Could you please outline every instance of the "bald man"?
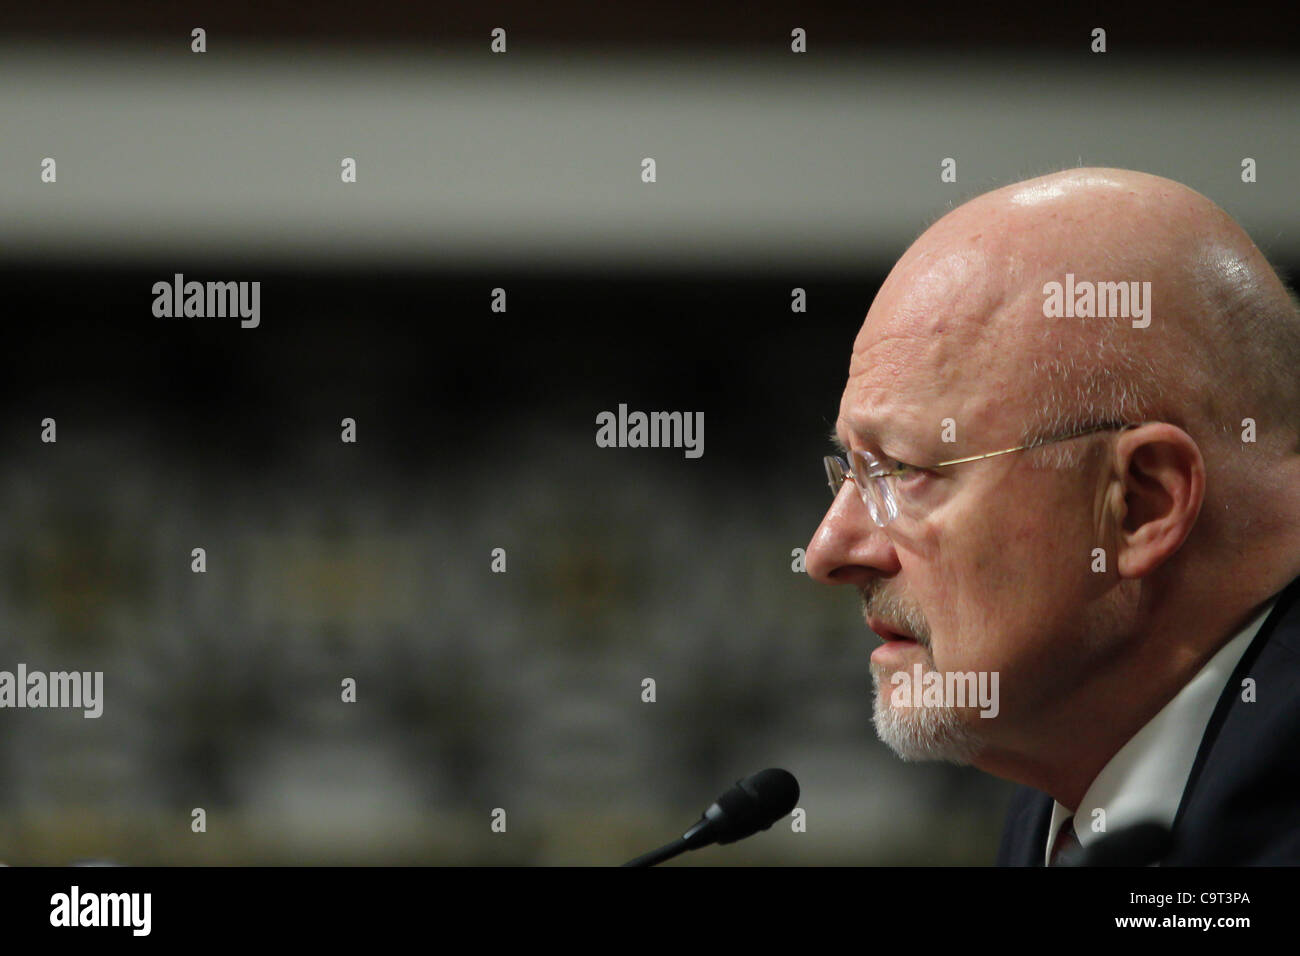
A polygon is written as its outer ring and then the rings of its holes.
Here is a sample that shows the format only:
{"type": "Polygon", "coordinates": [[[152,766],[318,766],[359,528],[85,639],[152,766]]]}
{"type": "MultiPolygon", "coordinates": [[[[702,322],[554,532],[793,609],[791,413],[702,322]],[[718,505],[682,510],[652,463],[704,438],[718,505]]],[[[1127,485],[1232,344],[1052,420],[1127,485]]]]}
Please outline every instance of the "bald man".
{"type": "Polygon", "coordinates": [[[1172,829],[1172,847],[1158,853],[1164,865],[1300,863],[1300,317],[1295,299],[1244,231],[1209,199],[1167,178],[1114,169],[1078,169],[1023,182],[980,196],[941,218],[906,251],[882,285],[855,340],[827,467],[834,499],[807,550],[807,571],[816,580],[859,590],[867,624],[883,641],[871,655],[877,733],[903,760],[951,760],[1021,784],[1008,815],[998,863],[1041,867],[1149,821],[1172,829]]]}

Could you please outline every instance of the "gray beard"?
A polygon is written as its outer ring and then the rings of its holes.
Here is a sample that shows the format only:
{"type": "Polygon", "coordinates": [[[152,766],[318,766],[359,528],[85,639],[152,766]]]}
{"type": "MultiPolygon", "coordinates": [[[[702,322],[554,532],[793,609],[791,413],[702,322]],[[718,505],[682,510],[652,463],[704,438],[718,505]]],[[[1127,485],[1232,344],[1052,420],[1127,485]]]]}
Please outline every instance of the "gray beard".
{"type": "Polygon", "coordinates": [[[905,761],[943,761],[959,765],[970,765],[986,743],[962,718],[960,711],[954,707],[894,707],[889,698],[896,687],[887,679],[894,672],[873,665],[871,671],[875,694],[873,724],[880,740],[905,761]]]}
{"type": "MultiPolygon", "coordinates": [[[[956,707],[917,707],[895,708],[889,700],[895,685],[888,682],[893,673],[872,663],[871,673],[875,694],[873,722],[878,737],[904,761],[942,761],[968,766],[986,743],[963,719],[956,707]]],[[[909,604],[878,588],[861,590],[864,618],[875,614],[908,629],[922,649],[930,653],[930,629],[922,614],[909,604]]],[[[931,662],[925,669],[928,673],[934,670],[931,662]]]]}

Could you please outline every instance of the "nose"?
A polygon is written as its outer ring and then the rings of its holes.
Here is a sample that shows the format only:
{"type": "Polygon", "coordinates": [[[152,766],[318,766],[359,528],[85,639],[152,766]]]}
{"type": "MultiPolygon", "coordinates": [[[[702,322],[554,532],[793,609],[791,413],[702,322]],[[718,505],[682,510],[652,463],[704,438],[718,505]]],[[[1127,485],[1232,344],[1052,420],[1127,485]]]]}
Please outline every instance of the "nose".
{"type": "Polygon", "coordinates": [[[849,584],[859,587],[866,586],[879,576],[896,574],[900,568],[897,552],[884,529],[875,524],[851,479],[840,489],[806,549],[806,569],[809,576],[824,584],[849,584]]]}

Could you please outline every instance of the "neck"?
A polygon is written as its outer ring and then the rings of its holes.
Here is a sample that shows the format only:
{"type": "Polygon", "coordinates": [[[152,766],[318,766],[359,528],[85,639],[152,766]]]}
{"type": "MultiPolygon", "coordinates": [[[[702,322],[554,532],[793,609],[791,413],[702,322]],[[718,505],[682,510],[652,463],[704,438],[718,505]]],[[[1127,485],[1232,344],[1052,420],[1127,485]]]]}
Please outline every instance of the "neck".
{"type": "MultiPolygon", "coordinates": [[[[1139,614],[1119,654],[1081,686],[1053,697],[1049,708],[1016,723],[1029,729],[1007,739],[994,741],[972,763],[982,771],[1044,791],[1075,812],[1094,779],[1122,747],[1165,706],[1218,651],[1250,622],[1264,602],[1289,582],[1284,582],[1263,594],[1260,587],[1219,588],[1210,600],[1191,594],[1170,595],[1162,599],[1145,590],[1139,603],[1139,614]]],[[[1183,578],[1190,581],[1213,579],[1193,575],[1183,578]]],[[[1247,575],[1236,580],[1251,581],[1247,575]]]]}

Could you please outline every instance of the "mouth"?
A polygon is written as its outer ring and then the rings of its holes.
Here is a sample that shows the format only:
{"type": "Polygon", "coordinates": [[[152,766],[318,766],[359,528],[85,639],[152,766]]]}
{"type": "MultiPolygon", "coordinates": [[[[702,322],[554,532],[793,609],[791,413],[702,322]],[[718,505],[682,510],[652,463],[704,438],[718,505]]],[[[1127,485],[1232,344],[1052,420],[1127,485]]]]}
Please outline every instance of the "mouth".
{"type": "Polygon", "coordinates": [[[901,629],[879,618],[872,617],[867,620],[868,627],[881,638],[886,644],[901,643],[918,643],[915,637],[907,633],[901,629]]]}

